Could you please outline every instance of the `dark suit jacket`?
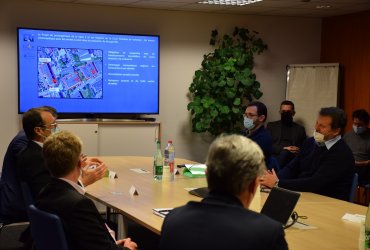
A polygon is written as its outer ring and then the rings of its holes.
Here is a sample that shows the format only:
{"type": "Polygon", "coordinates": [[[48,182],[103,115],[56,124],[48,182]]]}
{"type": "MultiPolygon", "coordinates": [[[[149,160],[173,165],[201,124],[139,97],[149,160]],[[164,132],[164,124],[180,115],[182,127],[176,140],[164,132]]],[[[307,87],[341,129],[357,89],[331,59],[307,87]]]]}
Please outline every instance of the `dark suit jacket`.
{"type": "Polygon", "coordinates": [[[284,232],[281,224],[267,217],[244,208],[239,200],[232,196],[228,196],[211,193],[201,202],[196,202],[192,201],[181,207],[175,209],[168,214],[165,219],[162,228],[160,244],[160,250],[199,250],[212,249],[253,250],[288,249],[284,236],[284,232]]]}
{"type": "Polygon", "coordinates": [[[298,191],[308,192],[312,192],[331,197],[348,201],[355,169],[353,156],[351,151],[342,138],[332,146],[328,151],[326,147],[318,147],[315,143],[313,138],[307,139],[298,156],[293,160],[283,169],[278,173],[279,181],[279,186],[285,188],[298,191]]]}
{"type": "Polygon", "coordinates": [[[121,246],[117,246],[110,235],[100,215],[93,202],[83,195],[79,193],[68,183],[62,180],[53,177],[51,181],[40,193],[36,202],[36,207],[54,214],[58,215],[62,221],[68,244],[70,250],[80,250],[84,249],[89,250],[125,249],[121,246]]]}
{"type": "Polygon", "coordinates": [[[23,221],[27,220],[26,212],[19,181],[16,171],[16,165],[17,159],[21,151],[27,146],[28,140],[24,132],[25,131],[20,131],[12,140],[9,145],[7,149],[6,153],[4,157],[1,177],[0,184],[0,222],[11,223],[23,221]]]}
{"type": "Polygon", "coordinates": [[[290,146],[296,146],[300,148],[303,144],[306,138],[306,134],[305,129],[304,127],[294,122],[291,126],[284,126],[284,129],[287,129],[289,132],[290,141],[288,145],[281,140],[282,138],[281,139],[282,134],[281,133],[283,125],[280,120],[279,121],[269,122],[266,127],[267,129],[270,133],[272,137],[273,142],[272,151],[273,155],[279,155],[283,149],[283,147],[290,146]]]}
{"type": "Polygon", "coordinates": [[[262,150],[264,154],[267,168],[271,170],[273,168],[278,168],[278,166],[276,166],[275,160],[271,158],[272,154],[272,140],[271,136],[267,130],[265,128],[263,124],[261,127],[260,127],[252,133],[247,135],[244,131],[244,133],[242,133],[252,140],[257,143],[262,150]]]}
{"type": "Polygon", "coordinates": [[[18,158],[17,165],[17,173],[20,180],[26,182],[29,186],[33,197],[36,197],[42,188],[50,181],[51,177],[50,173],[45,166],[44,160],[42,152],[42,147],[33,141],[29,141],[27,146],[22,152],[18,158]]]}

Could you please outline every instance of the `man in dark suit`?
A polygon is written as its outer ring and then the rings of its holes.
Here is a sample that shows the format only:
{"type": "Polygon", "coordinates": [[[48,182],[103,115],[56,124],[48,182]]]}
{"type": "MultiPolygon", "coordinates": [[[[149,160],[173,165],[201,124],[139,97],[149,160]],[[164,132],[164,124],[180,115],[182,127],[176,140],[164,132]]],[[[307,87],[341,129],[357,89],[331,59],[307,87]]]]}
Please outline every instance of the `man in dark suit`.
{"type": "Polygon", "coordinates": [[[69,249],[73,250],[82,249],[98,250],[115,249],[127,249],[136,250],[138,245],[129,238],[116,241],[108,228],[101,218],[99,213],[94,204],[91,200],[84,196],[85,190],[78,184],[78,180],[82,171],[83,165],[83,161],[81,155],[82,144],[79,138],[66,131],[62,131],[48,137],[43,146],[43,153],[47,168],[53,176],[50,183],[40,192],[35,205],[40,209],[58,215],[61,219],[66,236],[69,249]]]}
{"type": "MultiPolygon", "coordinates": [[[[13,138],[8,147],[3,161],[2,172],[0,183],[0,221],[6,224],[9,223],[19,222],[28,220],[26,213],[26,210],[19,181],[17,175],[16,164],[20,155],[22,151],[26,148],[29,141],[24,131],[22,130],[13,138]]],[[[57,113],[53,107],[47,106],[42,106],[41,109],[49,111],[56,119],[57,113]]]]}
{"type": "Polygon", "coordinates": [[[27,221],[27,217],[24,202],[22,195],[21,188],[17,177],[16,170],[16,162],[19,155],[22,150],[27,146],[28,140],[24,132],[25,131],[20,131],[12,140],[9,145],[7,149],[6,153],[4,157],[1,177],[0,182],[0,222],[6,223],[12,223],[24,221],[27,221]]]}
{"type": "Polygon", "coordinates": [[[270,169],[280,167],[275,163],[276,161],[272,156],[272,138],[269,132],[265,128],[264,123],[267,118],[267,107],[262,103],[258,101],[254,101],[249,103],[246,108],[244,115],[244,121],[243,121],[245,129],[244,134],[259,145],[263,152],[265,157],[266,166],[270,169]]]}
{"type": "Polygon", "coordinates": [[[51,177],[50,174],[44,165],[44,160],[42,154],[42,146],[45,139],[57,129],[56,117],[48,110],[40,108],[33,108],[24,113],[22,121],[23,129],[29,141],[26,147],[21,153],[18,159],[16,167],[19,180],[27,183],[33,196],[36,197],[40,190],[49,182],[51,177]]]}
{"type": "Polygon", "coordinates": [[[303,144],[303,143],[306,138],[306,133],[304,127],[294,122],[293,119],[295,112],[294,103],[290,101],[286,100],[281,103],[280,107],[280,111],[281,118],[279,121],[269,122],[266,128],[270,133],[272,137],[273,142],[272,147],[272,155],[276,157],[278,160],[280,167],[283,167],[298,154],[299,150],[303,144]]]}
{"type": "Polygon", "coordinates": [[[207,180],[210,193],[200,202],[191,201],[184,206],[172,210],[166,217],[162,227],[160,245],[160,250],[185,250],[224,249],[243,250],[248,249],[255,250],[288,249],[282,225],[264,215],[248,210],[250,204],[259,185],[259,180],[264,168],[263,153],[256,143],[242,135],[226,135],[216,139],[210,147],[207,158],[207,180]]]}
{"type": "MultiPolygon", "coordinates": [[[[33,108],[24,113],[22,121],[23,128],[28,139],[27,147],[20,153],[16,166],[18,180],[27,183],[33,196],[36,197],[40,190],[51,180],[50,172],[46,169],[42,153],[42,146],[46,138],[57,131],[56,115],[47,108],[42,107],[40,108],[33,108]]],[[[94,170],[84,171],[84,173],[88,173],[82,176],[81,181],[84,186],[91,184],[103,177],[107,169],[106,165],[96,158],[92,158],[84,162],[85,166],[93,164],[98,166],[94,170]]]]}
{"type": "Polygon", "coordinates": [[[297,191],[308,192],[312,192],[331,197],[344,200],[348,200],[350,195],[352,181],[354,176],[354,159],[351,151],[341,136],[345,128],[347,119],[343,110],[335,107],[329,107],[320,109],[318,118],[315,127],[314,137],[307,140],[298,156],[292,161],[276,175],[274,170],[268,172],[261,178],[261,184],[270,187],[277,186],[297,191]]]}

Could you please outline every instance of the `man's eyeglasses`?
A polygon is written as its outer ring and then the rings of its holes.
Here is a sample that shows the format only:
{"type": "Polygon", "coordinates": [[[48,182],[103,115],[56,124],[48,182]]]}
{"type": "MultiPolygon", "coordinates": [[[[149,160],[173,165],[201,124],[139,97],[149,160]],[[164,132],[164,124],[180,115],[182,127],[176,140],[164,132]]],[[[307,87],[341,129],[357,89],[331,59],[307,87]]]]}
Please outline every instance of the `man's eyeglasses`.
{"type": "Polygon", "coordinates": [[[258,115],[259,114],[245,113],[244,112],[243,116],[249,118],[257,117],[258,115]]]}
{"type": "Polygon", "coordinates": [[[46,124],[39,126],[42,127],[44,129],[48,130],[56,128],[58,125],[59,124],[55,122],[55,123],[50,124],[46,124]]]}

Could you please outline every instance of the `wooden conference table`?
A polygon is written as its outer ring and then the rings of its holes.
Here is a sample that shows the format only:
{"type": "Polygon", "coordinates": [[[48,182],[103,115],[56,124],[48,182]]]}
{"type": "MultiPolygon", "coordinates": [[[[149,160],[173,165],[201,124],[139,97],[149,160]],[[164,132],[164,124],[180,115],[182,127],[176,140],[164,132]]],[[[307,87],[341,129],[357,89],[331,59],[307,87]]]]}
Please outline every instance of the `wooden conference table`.
{"type": "MultiPolygon", "coordinates": [[[[106,205],[154,232],[160,234],[161,227],[163,222],[162,218],[152,213],[153,208],[177,207],[185,204],[191,200],[199,201],[201,199],[189,194],[185,188],[193,188],[206,186],[206,182],[205,178],[197,178],[193,179],[178,175],[173,183],[154,181],[152,177],[152,167],[153,161],[152,157],[118,156],[111,156],[109,157],[100,157],[108,166],[110,170],[116,171],[118,179],[104,178],[96,183],[87,187],[87,195],[93,199],[106,205]],[[128,192],[133,185],[138,192],[138,195],[132,195],[128,192]],[[130,169],[143,169],[151,173],[138,173],[130,169]]],[[[324,250],[326,249],[347,250],[358,249],[359,224],[342,220],[341,218],[345,213],[358,214],[366,214],[366,207],[311,193],[302,193],[295,210],[300,215],[307,216],[307,220],[299,220],[305,223],[317,227],[316,229],[309,229],[305,230],[294,228],[290,228],[286,229],[286,237],[290,249],[297,249],[301,250],[310,249],[324,250]]],[[[175,164],[194,163],[187,160],[177,158],[175,164]]],[[[263,203],[268,194],[261,193],[261,198],[263,203]]]]}

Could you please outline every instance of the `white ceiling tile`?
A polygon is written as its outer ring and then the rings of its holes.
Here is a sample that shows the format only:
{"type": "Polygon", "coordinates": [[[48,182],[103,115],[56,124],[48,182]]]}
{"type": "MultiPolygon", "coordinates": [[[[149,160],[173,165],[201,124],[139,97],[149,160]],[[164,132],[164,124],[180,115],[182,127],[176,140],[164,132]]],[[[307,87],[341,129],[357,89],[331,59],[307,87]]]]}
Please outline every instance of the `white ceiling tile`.
{"type": "Polygon", "coordinates": [[[217,12],[217,13],[240,14],[269,15],[313,17],[322,17],[340,15],[370,10],[370,0],[265,0],[244,6],[233,6],[217,5],[197,4],[198,0],[39,0],[42,1],[59,2],[100,5],[123,6],[139,8],[160,9],[166,9],[186,11],[217,12]],[[330,8],[316,9],[317,5],[330,6],[330,8]]]}

